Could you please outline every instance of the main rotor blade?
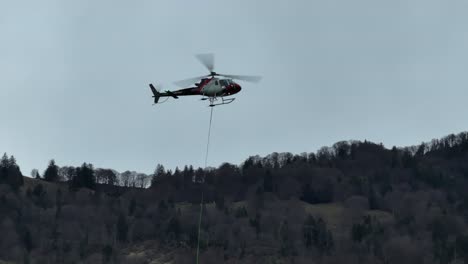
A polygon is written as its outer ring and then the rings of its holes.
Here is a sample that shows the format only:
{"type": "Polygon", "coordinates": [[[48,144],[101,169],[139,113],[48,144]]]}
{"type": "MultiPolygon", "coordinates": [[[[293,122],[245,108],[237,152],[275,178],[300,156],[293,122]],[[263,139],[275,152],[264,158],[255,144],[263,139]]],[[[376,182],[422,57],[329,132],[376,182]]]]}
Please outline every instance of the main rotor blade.
{"type": "Polygon", "coordinates": [[[202,78],[206,78],[207,76],[205,75],[203,76],[195,77],[178,81],[174,82],[174,84],[180,87],[182,87],[184,88],[188,86],[192,86],[197,82],[201,80],[202,78]]]}
{"type": "Polygon", "coordinates": [[[212,53],[206,53],[204,54],[197,54],[196,56],[199,61],[211,72],[213,72],[214,68],[214,54],[212,53]]]}
{"type": "Polygon", "coordinates": [[[262,78],[261,76],[257,76],[241,75],[235,75],[219,74],[219,75],[234,79],[250,82],[256,83],[260,81],[262,78]]]}

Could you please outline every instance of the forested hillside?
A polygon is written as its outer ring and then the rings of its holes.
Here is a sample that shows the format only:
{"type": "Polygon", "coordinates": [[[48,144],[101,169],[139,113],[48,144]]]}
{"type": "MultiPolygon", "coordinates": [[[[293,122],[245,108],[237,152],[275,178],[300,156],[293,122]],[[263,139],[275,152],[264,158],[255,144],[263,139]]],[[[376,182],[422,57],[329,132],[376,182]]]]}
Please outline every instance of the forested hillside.
{"type": "Polygon", "coordinates": [[[364,141],[342,141],[313,153],[294,155],[290,153],[273,153],[265,157],[251,156],[242,165],[224,164],[217,168],[197,169],[187,165],[184,169],[167,170],[158,163],[152,175],[128,171],[120,173],[111,169],[96,168],[87,162],[79,167],[59,166],[52,160],[44,172],[33,170],[31,177],[24,177],[15,158],[5,154],[0,162],[0,263],[195,263],[198,223],[202,193],[204,201],[200,240],[201,250],[200,263],[399,263],[468,263],[468,133],[461,133],[411,147],[389,149],[380,144],[364,141]]]}

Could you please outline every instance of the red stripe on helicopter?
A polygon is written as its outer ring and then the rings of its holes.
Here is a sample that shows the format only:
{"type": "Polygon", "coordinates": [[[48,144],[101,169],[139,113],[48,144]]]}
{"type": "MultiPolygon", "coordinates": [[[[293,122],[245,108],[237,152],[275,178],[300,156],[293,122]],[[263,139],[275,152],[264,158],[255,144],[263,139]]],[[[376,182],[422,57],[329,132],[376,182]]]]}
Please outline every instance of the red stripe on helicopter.
{"type": "Polygon", "coordinates": [[[200,94],[201,94],[203,87],[204,87],[208,84],[211,79],[202,79],[200,82],[199,86],[198,86],[200,94]]]}

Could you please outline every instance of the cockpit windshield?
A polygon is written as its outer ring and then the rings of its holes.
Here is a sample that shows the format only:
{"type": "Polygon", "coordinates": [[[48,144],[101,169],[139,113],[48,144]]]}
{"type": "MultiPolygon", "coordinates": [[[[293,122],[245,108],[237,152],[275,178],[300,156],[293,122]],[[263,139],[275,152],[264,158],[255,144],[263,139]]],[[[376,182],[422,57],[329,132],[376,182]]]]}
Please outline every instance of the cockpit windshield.
{"type": "Polygon", "coordinates": [[[220,81],[220,85],[223,86],[227,86],[231,84],[232,84],[232,80],[228,79],[221,79],[223,80],[218,80],[220,81]]]}

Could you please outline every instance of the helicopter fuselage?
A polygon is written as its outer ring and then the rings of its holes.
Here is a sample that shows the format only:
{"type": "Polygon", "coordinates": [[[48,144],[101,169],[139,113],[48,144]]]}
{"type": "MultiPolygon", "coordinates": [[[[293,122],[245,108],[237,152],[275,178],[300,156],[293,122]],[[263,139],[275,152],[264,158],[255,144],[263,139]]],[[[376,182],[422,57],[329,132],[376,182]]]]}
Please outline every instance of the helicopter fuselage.
{"type": "Polygon", "coordinates": [[[210,78],[212,79],[203,79],[198,86],[200,94],[209,97],[220,97],[232,95],[237,93],[241,90],[241,86],[230,79],[210,78]]]}

